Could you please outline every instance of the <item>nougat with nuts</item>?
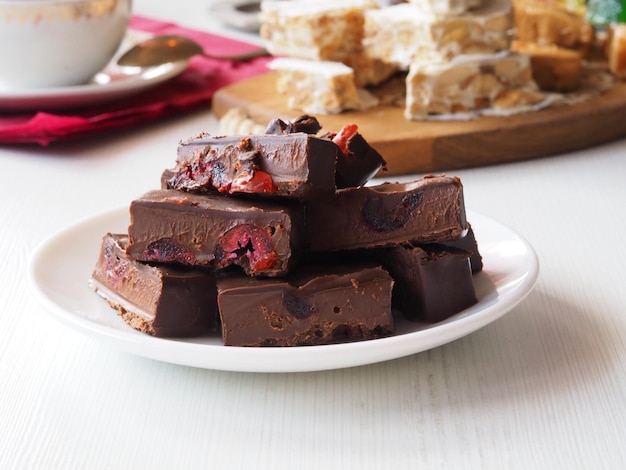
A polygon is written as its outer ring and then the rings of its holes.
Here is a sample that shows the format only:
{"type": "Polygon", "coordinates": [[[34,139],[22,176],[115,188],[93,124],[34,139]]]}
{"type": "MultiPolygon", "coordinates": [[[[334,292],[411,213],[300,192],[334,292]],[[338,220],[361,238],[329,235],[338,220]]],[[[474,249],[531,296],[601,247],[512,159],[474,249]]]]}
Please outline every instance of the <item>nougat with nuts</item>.
{"type": "Polygon", "coordinates": [[[515,24],[515,38],[522,41],[544,45],[554,45],[579,51],[582,55],[586,54],[594,38],[593,26],[581,16],[568,10],[563,6],[555,2],[544,2],[536,0],[513,0],[515,24]]]}
{"type": "Polygon", "coordinates": [[[364,47],[370,56],[393,64],[403,70],[407,70],[414,61],[447,61],[461,54],[487,54],[509,49],[513,23],[511,3],[501,0],[491,0],[475,10],[459,15],[449,15],[443,16],[424,11],[412,4],[400,4],[377,10],[368,10],[365,14],[365,36],[363,40],[364,47]]]}
{"type": "Polygon", "coordinates": [[[278,70],[277,91],[285,95],[287,99],[287,104],[289,108],[310,114],[337,114],[346,110],[362,110],[378,104],[377,100],[364,90],[360,92],[356,85],[354,73],[352,68],[340,62],[330,61],[319,61],[291,58],[279,58],[272,61],[268,66],[273,70],[278,70]]]}
{"type": "Polygon", "coordinates": [[[462,14],[470,10],[478,7],[483,3],[482,0],[409,0],[406,2],[418,6],[420,9],[441,15],[457,15],[462,14]]]}
{"type": "Polygon", "coordinates": [[[583,59],[579,52],[554,45],[543,45],[516,40],[512,42],[511,50],[516,52],[529,55],[531,60],[533,78],[539,87],[543,90],[560,92],[565,93],[577,90],[580,84],[583,64],[583,59]]]}
{"type": "Polygon", "coordinates": [[[407,100],[404,114],[407,119],[418,120],[434,115],[474,112],[488,108],[511,110],[518,107],[540,104],[545,98],[533,80],[529,56],[505,52],[492,55],[458,57],[449,62],[437,63],[414,63],[407,77],[407,100]]]}
{"type": "Polygon", "coordinates": [[[360,50],[363,35],[364,11],[379,7],[374,0],[344,0],[340,2],[332,0],[318,0],[314,2],[304,1],[293,1],[286,4],[281,1],[262,1],[260,17],[261,24],[260,35],[265,39],[268,51],[274,55],[314,60],[325,60],[340,61],[360,50]]]}

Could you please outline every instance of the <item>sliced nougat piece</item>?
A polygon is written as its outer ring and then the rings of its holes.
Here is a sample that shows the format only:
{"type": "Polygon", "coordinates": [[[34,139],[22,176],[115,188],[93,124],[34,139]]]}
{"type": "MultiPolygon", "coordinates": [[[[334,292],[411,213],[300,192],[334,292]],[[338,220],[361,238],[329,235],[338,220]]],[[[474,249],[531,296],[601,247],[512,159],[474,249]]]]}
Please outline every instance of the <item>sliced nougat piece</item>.
{"type": "Polygon", "coordinates": [[[513,0],[515,24],[515,38],[522,41],[545,45],[554,45],[570,49],[576,49],[585,55],[594,39],[593,26],[578,14],[567,10],[564,6],[555,2],[546,2],[538,0],[513,0]]]}
{"type": "Polygon", "coordinates": [[[343,0],[339,2],[332,0],[318,0],[314,2],[306,0],[295,0],[290,2],[265,0],[261,4],[260,19],[261,23],[260,34],[266,41],[266,47],[272,54],[314,60],[341,60],[360,50],[363,34],[363,11],[379,7],[374,0],[343,0]]]}
{"type": "Polygon", "coordinates": [[[311,114],[336,114],[346,110],[362,110],[377,104],[377,100],[363,89],[359,90],[355,83],[353,69],[340,62],[326,61],[318,61],[290,58],[277,58],[269,64],[270,68],[279,72],[279,77],[277,81],[277,88],[279,92],[287,95],[287,104],[289,108],[311,114]]]}
{"type": "Polygon", "coordinates": [[[609,69],[618,79],[626,79],[626,24],[622,23],[618,23],[611,27],[607,50],[608,62],[609,69]]]}
{"type": "Polygon", "coordinates": [[[462,14],[470,10],[478,7],[488,0],[408,0],[408,3],[414,4],[423,10],[432,12],[441,15],[457,15],[462,14]]]}
{"type": "Polygon", "coordinates": [[[487,54],[509,49],[513,22],[511,4],[504,0],[491,0],[476,10],[462,15],[442,16],[423,11],[413,4],[400,4],[377,10],[370,10],[365,13],[365,36],[362,43],[369,56],[395,65],[400,69],[407,71],[413,61],[445,61],[462,54],[487,54]]]}
{"type": "Polygon", "coordinates": [[[571,92],[577,90],[580,83],[582,68],[582,59],[581,54],[577,51],[564,48],[554,45],[543,45],[516,40],[512,42],[511,50],[513,51],[529,55],[531,60],[533,78],[541,90],[564,92],[571,92]]]}
{"type": "Polygon", "coordinates": [[[188,337],[199,336],[216,329],[217,323],[217,290],[215,276],[207,271],[165,265],[140,263],[129,258],[125,251],[128,244],[128,235],[107,233],[103,238],[98,259],[89,282],[93,290],[107,301],[111,307],[117,310],[124,321],[133,328],[144,333],[160,337],[188,337]]]}
{"type": "Polygon", "coordinates": [[[407,97],[405,111],[405,118],[413,120],[423,119],[431,115],[466,113],[491,108],[512,110],[514,108],[538,104],[545,99],[533,79],[529,56],[507,52],[491,55],[458,56],[450,62],[436,63],[413,63],[407,77],[407,97]]]}
{"type": "Polygon", "coordinates": [[[396,66],[379,58],[371,57],[363,50],[341,60],[341,62],[353,69],[355,85],[359,88],[362,87],[375,86],[379,85],[394,75],[399,70],[396,66]]]}

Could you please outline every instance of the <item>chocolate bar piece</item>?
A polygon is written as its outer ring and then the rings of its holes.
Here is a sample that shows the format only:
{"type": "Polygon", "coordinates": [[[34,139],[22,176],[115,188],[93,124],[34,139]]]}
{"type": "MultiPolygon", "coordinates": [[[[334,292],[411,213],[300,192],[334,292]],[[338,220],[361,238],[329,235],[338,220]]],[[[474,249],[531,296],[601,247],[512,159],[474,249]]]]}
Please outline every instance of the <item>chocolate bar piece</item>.
{"type": "Polygon", "coordinates": [[[340,341],[366,340],[391,335],[394,331],[391,309],[391,297],[393,282],[387,271],[376,265],[351,266],[315,268],[304,268],[284,279],[261,280],[239,276],[226,276],[218,278],[218,301],[224,344],[228,346],[283,346],[316,345],[340,341]]]}
{"type": "Polygon", "coordinates": [[[129,239],[126,235],[112,234],[108,233],[103,238],[99,257],[90,281],[91,287],[113,307],[117,310],[126,323],[135,329],[144,333],[160,337],[189,337],[202,335],[216,329],[217,317],[217,293],[215,277],[207,272],[170,266],[144,264],[129,259],[124,251],[129,239]]]}
{"type": "Polygon", "coordinates": [[[433,243],[456,239],[462,236],[467,228],[461,180],[455,177],[437,176],[431,175],[410,183],[386,183],[370,187],[350,188],[338,191],[335,197],[329,201],[313,201],[306,204],[306,247],[312,251],[334,251],[361,248],[371,248],[395,245],[409,241],[420,243],[433,243]]]}
{"type": "Polygon", "coordinates": [[[238,265],[249,275],[275,276],[285,274],[299,252],[302,227],[302,207],[291,200],[279,204],[267,201],[250,201],[219,195],[195,194],[172,190],[153,190],[131,202],[130,209],[131,223],[129,227],[130,242],[127,251],[133,260],[198,265],[216,268],[238,265]]]}
{"type": "MultiPolygon", "coordinates": [[[[361,186],[371,179],[381,168],[386,168],[386,162],[383,158],[375,149],[371,147],[359,132],[357,124],[347,124],[339,132],[327,133],[323,137],[332,141],[340,148],[337,157],[335,183],[338,189],[361,186]]],[[[307,115],[303,115],[290,122],[285,122],[280,119],[276,119],[270,122],[266,130],[266,134],[286,134],[298,132],[317,133],[322,129],[316,118],[307,115]]]]}
{"type": "Polygon", "coordinates": [[[468,251],[471,253],[470,262],[472,273],[475,274],[483,270],[483,265],[482,256],[480,253],[473,229],[470,223],[468,222],[468,229],[466,234],[460,238],[453,240],[440,243],[446,247],[455,248],[468,251]]]}
{"type": "Polygon", "coordinates": [[[469,260],[470,252],[441,246],[437,247],[431,246],[426,249],[407,244],[387,249],[385,255],[385,265],[390,271],[395,282],[393,292],[393,306],[403,312],[404,316],[410,320],[432,323],[441,321],[469,307],[477,302],[469,260]]]}
{"type": "Polygon", "coordinates": [[[178,156],[173,176],[167,184],[172,189],[200,192],[217,191],[230,194],[244,193],[268,196],[286,196],[303,199],[309,199],[334,193],[335,189],[335,164],[337,157],[337,148],[332,142],[304,133],[292,134],[233,136],[214,136],[203,134],[180,143],[178,149],[178,156]]]}
{"type": "Polygon", "coordinates": [[[271,121],[266,128],[265,134],[289,134],[301,132],[314,135],[320,131],[322,127],[316,117],[306,115],[302,115],[291,121],[284,121],[279,118],[277,118],[271,121]]]}
{"type": "Polygon", "coordinates": [[[350,124],[343,127],[339,132],[328,134],[327,137],[337,144],[340,149],[338,156],[336,168],[336,177],[335,181],[337,188],[341,189],[351,187],[357,187],[363,185],[373,177],[380,169],[386,169],[386,162],[383,158],[375,149],[371,147],[360,133],[358,133],[358,127],[354,124],[350,124]]]}

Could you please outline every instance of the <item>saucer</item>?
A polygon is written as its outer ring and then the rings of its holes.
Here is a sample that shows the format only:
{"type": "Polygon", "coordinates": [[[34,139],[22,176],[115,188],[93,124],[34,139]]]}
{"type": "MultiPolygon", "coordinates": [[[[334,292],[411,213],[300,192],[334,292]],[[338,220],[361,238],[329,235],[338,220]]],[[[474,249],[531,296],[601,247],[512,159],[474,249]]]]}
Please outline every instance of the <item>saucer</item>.
{"type": "Polygon", "coordinates": [[[38,111],[72,109],[96,105],[126,97],[146,90],[178,75],[186,69],[188,61],[180,61],[146,69],[142,69],[133,73],[131,69],[124,71],[119,68],[108,68],[98,73],[90,83],[78,86],[49,88],[45,89],[11,90],[0,89],[0,111],[38,111]]]}
{"type": "Polygon", "coordinates": [[[137,67],[121,67],[116,64],[117,57],[124,51],[137,42],[152,35],[137,31],[129,31],[119,51],[109,64],[88,83],[82,85],[62,87],[16,89],[0,88],[0,112],[25,112],[76,109],[100,104],[120,99],[146,90],[170,79],[180,74],[187,68],[189,61],[187,60],[164,64],[159,66],[143,68],[137,67]]]}

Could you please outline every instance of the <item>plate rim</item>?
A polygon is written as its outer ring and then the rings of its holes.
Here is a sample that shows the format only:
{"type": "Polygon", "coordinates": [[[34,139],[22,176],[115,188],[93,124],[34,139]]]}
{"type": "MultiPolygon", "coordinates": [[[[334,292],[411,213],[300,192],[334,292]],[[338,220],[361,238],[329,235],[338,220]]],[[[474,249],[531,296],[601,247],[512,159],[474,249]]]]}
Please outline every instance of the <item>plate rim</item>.
{"type": "MultiPolygon", "coordinates": [[[[478,330],[505,315],[522,302],[535,286],[539,275],[539,262],[536,252],[527,240],[506,225],[479,213],[467,210],[467,218],[473,225],[487,222],[504,231],[524,247],[528,267],[523,276],[516,280],[516,285],[503,291],[494,284],[496,299],[492,305],[481,306],[481,302],[453,316],[449,319],[424,329],[373,340],[316,346],[249,348],[197,343],[192,338],[185,340],[152,337],[131,329],[126,330],[100,324],[69,311],[49,296],[39,281],[38,270],[43,268],[46,252],[54,245],[71,236],[74,232],[87,229],[94,224],[104,223],[105,218],[120,219],[124,212],[128,218],[128,205],[123,205],[90,215],[60,229],[40,242],[31,254],[28,264],[28,284],[43,310],[54,318],[72,329],[132,354],[169,363],[214,370],[245,372],[276,373],[283,372],[306,372],[341,369],[383,362],[422,352],[459,339],[478,330]],[[313,350],[318,359],[312,363],[306,362],[313,350]],[[373,343],[377,346],[378,353],[373,355],[368,350],[373,343]],[[226,357],[211,358],[217,349],[226,357]],[[365,356],[354,355],[353,351],[370,353],[365,356]],[[418,344],[406,345],[413,338],[418,344]],[[420,343],[425,335],[428,341],[420,343]]],[[[84,281],[86,289],[89,274],[94,266],[90,265],[84,281]]],[[[104,226],[97,243],[108,229],[104,226]]],[[[476,276],[489,276],[485,270],[476,276]]],[[[97,253],[93,254],[94,265],[97,253]]]]}

